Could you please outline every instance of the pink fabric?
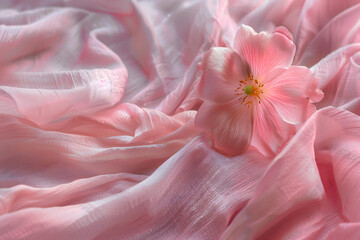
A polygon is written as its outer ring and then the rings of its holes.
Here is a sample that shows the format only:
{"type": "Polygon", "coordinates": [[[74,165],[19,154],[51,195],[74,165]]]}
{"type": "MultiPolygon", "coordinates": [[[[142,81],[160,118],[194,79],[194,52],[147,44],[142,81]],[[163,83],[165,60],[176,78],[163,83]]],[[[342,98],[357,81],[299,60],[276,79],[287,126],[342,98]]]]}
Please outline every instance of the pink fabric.
{"type": "MultiPolygon", "coordinates": [[[[359,191],[360,165],[360,52],[359,17],[360,5],[359,1],[295,0],[208,1],[200,0],[121,0],[53,0],[1,0],[0,6],[0,240],[165,239],[360,239],[359,191]],[[215,100],[224,101],[222,85],[202,85],[201,79],[204,56],[211,48],[230,48],[243,23],[257,31],[277,32],[285,38],[293,41],[295,52],[293,64],[306,66],[313,72],[324,97],[308,115],[287,114],[286,108],[299,108],[282,99],[278,111],[283,118],[297,123],[283,144],[270,155],[264,155],[252,145],[242,153],[230,157],[212,147],[214,140],[194,123],[199,109],[206,109],[204,119],[215,117],[219,121],[230,121],[226,117],[214,115],[198,93],[201,88],[208,94],[219,88],[215,100]]],[[[302,82],[293,82],[293,89],[305,91],[310,100],[318,94],[310,94],[317,84],[303,88],[302,82]]],[[[293,78],[280,70],[275,75],[286,81],[293,78]]],[[[259,133],[283,131],[279,128],[262,128],[259,133]]],[[[229,138],[224,138],[226,148],[235,142],[229,138]]],[[[234,131],[234,138],[243,133],[234,131]]]]}

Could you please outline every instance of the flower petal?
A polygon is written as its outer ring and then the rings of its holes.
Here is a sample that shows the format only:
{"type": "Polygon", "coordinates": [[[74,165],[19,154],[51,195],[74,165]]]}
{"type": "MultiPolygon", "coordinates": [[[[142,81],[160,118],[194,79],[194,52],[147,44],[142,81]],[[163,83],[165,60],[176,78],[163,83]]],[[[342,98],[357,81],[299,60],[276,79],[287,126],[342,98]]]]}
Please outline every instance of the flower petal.
{"type": "Polygon", "coordinates": [[[248,62],[253,75],[261,80],[263,80],[272,69],[278,67],[287,67],[291,65],[295,52],[295,46],[291,40],[292,38],[290,33],[283,27],[278,28],[271,34],[264,32],[257,33],[249,26],[242,25],[235,37],[234,48],[240,55],[243,58],[248,62]]]}
{"type": "Polygon", "coordinates": [[[283,120],[288,123],[293,124],[299,124],[303,122],[316,111],[315,106],[311,104],[307,98],[303,96],[287,95],[282,93],[278,93],[278,95],[275,99],[275,97],[268,98],[268,101],[272,103],[276,111],[283,120]]]}
{"type": "Polygon", "coordinates": [[[215,102],[226,102],[236,97],[234,91],[238,86],[238,82],[243,79],[247,76],[247,72],[248,66],[244,60],[240,57],[238,53],[231,49],[219,47],[215,47],[210,50],[205,54],[203,62],[201,66],[203,70],[203,74],[199,84],[199,94],[201,98],[215,102]]]}
{"type": "Polygon", "coordinates": [[[278,152],[286,141],[291,138],[291,136],[295,134],[295,125],[290,124],[286,122],[279,117],[277,112],[273,105],[266,99],[263,99],[259,105],[258,104],[254,112],[254,129],[253,138],[251,144],[256,147],[259,151],[265,155],[272,155],[278,152]]]}
{"type": "Polygon", "coordinates": [[[253,109],[245,106],[233,101],[225,104],[217,104],[204,102],[199,109],[195,119],[195,123],[197,127],[209,133],[212,139],[214,148],[215,148],[221,152],[230,155],[236,155],[242,153],[248,148],[252,135],[253,109]]]}
{"type": "Polygon", "coordinates": [[[274,70],[264,82],[267,89],[266,99],[273,105],[276,111],[284,121],[293,124],[298,124],[303,122],[315,111],[315,107],[311,104],[307,98],[318,101],[323,97],[323,93],[317,87],[317,81],[311,71],[305,67],[293,66],[288,69],[280,68],[274,70]]]}
{"type": "Polygon", "coordinates": [[[282,89],[283,91],[295,93],[299,95],[303,95],[309,98],[310,102],[319,102],[323,97],[323,93],[318,87],[318,81],[315,77],[313,72],[309,69],[305,67],[301,66],[292,66],[287,69],[285,68],[278,68],[272,71],[264,81],[267,88],[271,88],[271,92],[273,92],[273,89],[282,89]]]}

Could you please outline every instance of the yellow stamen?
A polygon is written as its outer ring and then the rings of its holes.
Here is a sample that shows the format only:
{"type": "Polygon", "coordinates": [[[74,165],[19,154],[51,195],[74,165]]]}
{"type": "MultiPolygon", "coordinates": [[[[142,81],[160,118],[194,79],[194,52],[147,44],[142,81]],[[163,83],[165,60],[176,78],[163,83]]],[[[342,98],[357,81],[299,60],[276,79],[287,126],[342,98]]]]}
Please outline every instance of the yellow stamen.
{"type": "Polygon", "coordinates": [[[256,102],[260,104],[261,100],[261,94],[263,94],[263,90],[261,89],[265,86],[263,84],[256,79],[255,79],[253,75],[249,74],[248,77],[243,80],[239,80],[239,87],[234,90],[235,94],[235,95],[241,97],[237,100],[241,100],[241,104],[247,105],[248,107],[254,103],[252,102],[256,102]],[[245,101],[248,97],[248,101],[246,103],[245,101]]]}

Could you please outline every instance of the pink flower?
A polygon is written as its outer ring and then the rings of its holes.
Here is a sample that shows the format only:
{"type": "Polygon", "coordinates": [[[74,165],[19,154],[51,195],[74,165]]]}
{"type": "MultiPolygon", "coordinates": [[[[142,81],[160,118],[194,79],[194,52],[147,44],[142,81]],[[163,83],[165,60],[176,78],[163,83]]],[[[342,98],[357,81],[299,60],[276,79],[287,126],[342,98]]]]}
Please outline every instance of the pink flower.
{"type": "Polygon", "coordinates": [[[199,95],[204,101],[197,113],[195,120],[196,126],[210,134],[215,149],[226,154],[235,155],[246,151],[250,144],[254,146],[263,153],[268,154],[275,153],[295,131],[295,125],[302,123],[316,110],[310,102],[320,101],[324,94],[317,88],[317,81],[312,73],[308,68],[301,66],[291,66],[295,52],[295,46],[292,41],[292,35],[283,27],[279,27],[271,34],[264,32],[256,33],[251,27],[243,25],[238,31],[233,44],[233,48],[214,47],[205,55],[201,66],[203,74],[199,84],[199,95]]]}

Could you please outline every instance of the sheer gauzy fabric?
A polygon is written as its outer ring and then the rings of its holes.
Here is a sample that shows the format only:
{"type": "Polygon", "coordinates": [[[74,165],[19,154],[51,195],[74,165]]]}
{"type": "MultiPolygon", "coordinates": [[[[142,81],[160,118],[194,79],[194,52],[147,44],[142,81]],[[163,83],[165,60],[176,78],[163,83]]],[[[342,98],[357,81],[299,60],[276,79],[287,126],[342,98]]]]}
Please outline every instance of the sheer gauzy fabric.
{"type": "Polygon", "coordinates": [[[123,0],[119,1],[105,0],[0,0],[0,240],[12,240],[163,239],[360,239],[360,21],[360,0],[240,0],[194,0],[123,0]],[[323,100],[316,104],[317,110],[305,123],[297,126],[297,132],[275,156],[264,156],[254,148],[234,157],[228,157],[212,149],[210,141],[194,124],[194,119],[201,102],[197,93],[199,78],[198,66],[204,53],[214,46],[226,46],[232,42],[240,24],[249,25],[257,31],[271,31],[282,25],[292,33],[296,47],[294,64],[307,66],[314,72],[324,96],[323,100]]]}

